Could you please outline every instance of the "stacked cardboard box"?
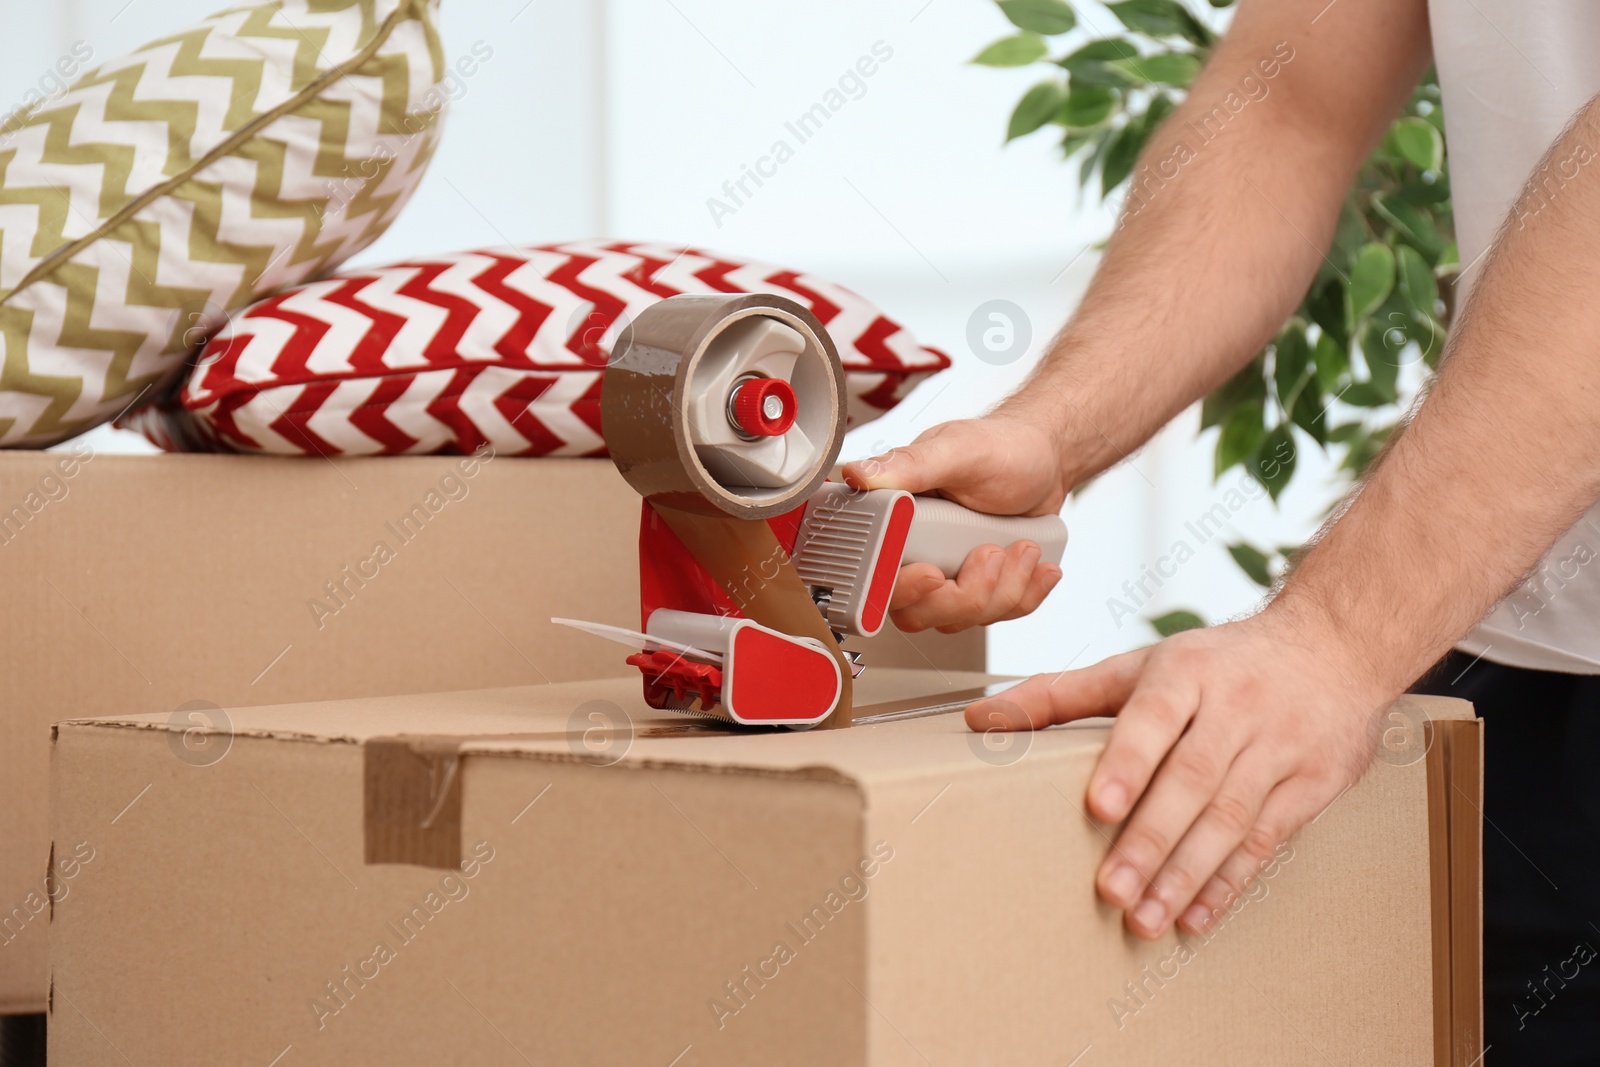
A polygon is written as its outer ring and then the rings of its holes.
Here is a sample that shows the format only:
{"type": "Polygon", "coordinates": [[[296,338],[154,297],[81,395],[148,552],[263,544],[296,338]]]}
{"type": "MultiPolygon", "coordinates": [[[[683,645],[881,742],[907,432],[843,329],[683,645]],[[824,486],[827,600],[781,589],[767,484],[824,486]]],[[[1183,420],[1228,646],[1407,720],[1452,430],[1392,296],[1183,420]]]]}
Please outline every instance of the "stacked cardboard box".
{"type": "Polygon", "coordinates": [[[874,668],[859,681],[860,723],[849,730],[733,732],[644,708],[637,678],[229,710],[226,728],[176,732],[163,714],[71,720],[56,728],[52,825],[58,900],[54,910],[51,1054],[65,1064],[430,1064],[447,1063],[923,1065],[928,1064],[1469,1064],[1476,1056],[1478,724],[1460,701],[1419,701],[1411,710],[1426,740],[1410,758],[1385,760],[1282,850],[1208,936],[1138,942],[1094,895],[1091,877],[1114,831],[1085,817],[1082,796],[1109,727],[1103,720],[1000,739],[969,733],[956,709],[993,680],[979,674],[874,668]]]}
{"type": "MultiPolygon", "coordinates": [[[[185,725],[217,722],[220,707],[560,681],[625,672],[621,649],[548,623],[553,614],[625,623],[638,620],[636,540],[639,500],[607,460],[529,460],[480,456],[325,461],[213,456],[108,457],[81,446],[65,453],[0,453],[0,580],[8,595],[0,635],[6,654],[0,690],[0,1014],[44,1011],[47,992],[47,927],[51,895],[68,891],[78,858],[65,848],[52,857],[45,810],[51,722],[73,716],[154,711],[185,725]]],[[[982,666],[982,635],[906,637],[894,634],[867,652],[876,664],[982,666]]]]}

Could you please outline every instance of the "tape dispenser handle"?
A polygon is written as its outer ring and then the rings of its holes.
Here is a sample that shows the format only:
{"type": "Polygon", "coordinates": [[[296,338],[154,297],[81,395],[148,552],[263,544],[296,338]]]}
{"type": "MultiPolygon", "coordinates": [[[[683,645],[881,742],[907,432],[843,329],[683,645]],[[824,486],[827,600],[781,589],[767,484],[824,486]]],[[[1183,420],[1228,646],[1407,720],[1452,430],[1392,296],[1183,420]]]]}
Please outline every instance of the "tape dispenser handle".
{"type": "Polygon", "coordinates": [[[1067,525],[1059,516],[1019,517],[997,516],[975,511],[942,497],[915,496],[916,509],[903,554],[903,563],[927,563],[938,567],[946,577],[955,577],[969,553],[979,546],[990,544],[1005,546],[1020,540],[1032,540],[1041,547],[1041,562],[1060,564],[1068,539],[1067,525]]]}

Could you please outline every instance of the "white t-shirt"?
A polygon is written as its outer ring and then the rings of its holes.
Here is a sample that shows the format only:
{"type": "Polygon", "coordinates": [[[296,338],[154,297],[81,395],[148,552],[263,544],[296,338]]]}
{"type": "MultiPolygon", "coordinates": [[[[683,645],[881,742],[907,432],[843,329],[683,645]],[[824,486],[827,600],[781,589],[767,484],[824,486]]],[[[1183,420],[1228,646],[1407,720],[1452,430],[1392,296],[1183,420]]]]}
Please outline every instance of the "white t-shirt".
{"type": "MultiPolygon", "coordinates": [[[[1594,51],[1600,39],[1600,2],[1587,0],[1429,0],[1433,47],[1443,97],[1455,222],[1463,273],[1458,290],[1458,309],[1482,271],[1480,260],[1549,146],[1581,108],[1600,91],[1600,62],[1594,51]]],[[[1532,577],[1490,613],[1458,647],[1469,654],[1511,666],[1581,674],[1600,674],[1600,508],[1597,504],[1555,546],[1532,577]]],[[[1563,181],[1600,179],[1600,143],[1578,160],[1560,160],[1539,178],[1545,196],[1557,198],[1563,181]],[[1576,173],[1594,167],[1594,175],[1576,173]]]]}

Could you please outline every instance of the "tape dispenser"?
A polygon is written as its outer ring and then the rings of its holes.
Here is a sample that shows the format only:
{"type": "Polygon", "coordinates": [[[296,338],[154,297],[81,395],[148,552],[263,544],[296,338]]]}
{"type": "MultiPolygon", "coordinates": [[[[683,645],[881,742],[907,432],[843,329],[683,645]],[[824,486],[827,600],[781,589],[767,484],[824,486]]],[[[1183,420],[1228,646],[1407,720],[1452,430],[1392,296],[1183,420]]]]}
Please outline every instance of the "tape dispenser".
{"type": "Polygon", "coordinates": [[[872,637],[884,627],[897,572],[904,562],[930,562],[952,577],[973,547],[1034,539],[1046,561],[1059,562],[1068,536],[1060,517],[1002,518],[974,512],[947,500],[885,489],[862,491],[828,479],[842,446],[846,420],[845,380],[837,351],[822,324],[801,304],[770,294],[676,295],[648,307],[621,334],[604,373],[601,397],[602,432],[615,466],[643,498],[640,540],[641,630],[570,619],[553,620],[631,646],[651,707],[702,714],[749,726],[845,727],[852,721],[852,681],[863,668],[859,655],[843,648],[848,637],[872,637]]]}

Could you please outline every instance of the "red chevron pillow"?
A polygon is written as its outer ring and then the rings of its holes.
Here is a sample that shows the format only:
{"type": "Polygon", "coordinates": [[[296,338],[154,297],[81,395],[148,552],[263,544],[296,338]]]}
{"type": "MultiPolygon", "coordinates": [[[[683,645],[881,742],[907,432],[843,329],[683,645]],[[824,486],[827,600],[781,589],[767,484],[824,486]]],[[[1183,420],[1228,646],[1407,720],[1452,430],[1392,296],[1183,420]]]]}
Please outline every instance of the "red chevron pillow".
{"type": "Polygon", "coordinates": [[[648,304],[677,293],[772,292],[804,303],[822,320],[839,348],[846,374],[851,425],[860,425],[896,405],[920,380],[950,364],[944,353],[920,345],[873,305],[845,288],[793,271],[689,248],[592,240],[510,250],[488,249],[339,274],[282,291],[243,310],[207,343],[181,387],[165,401],[121,420],[168,450],[217,450],[287,454],[358,455],[472,452],[486,443],[504,455],[591,455],[603,453],[598,405],[600,371],[622,326],[648,304]]]}

